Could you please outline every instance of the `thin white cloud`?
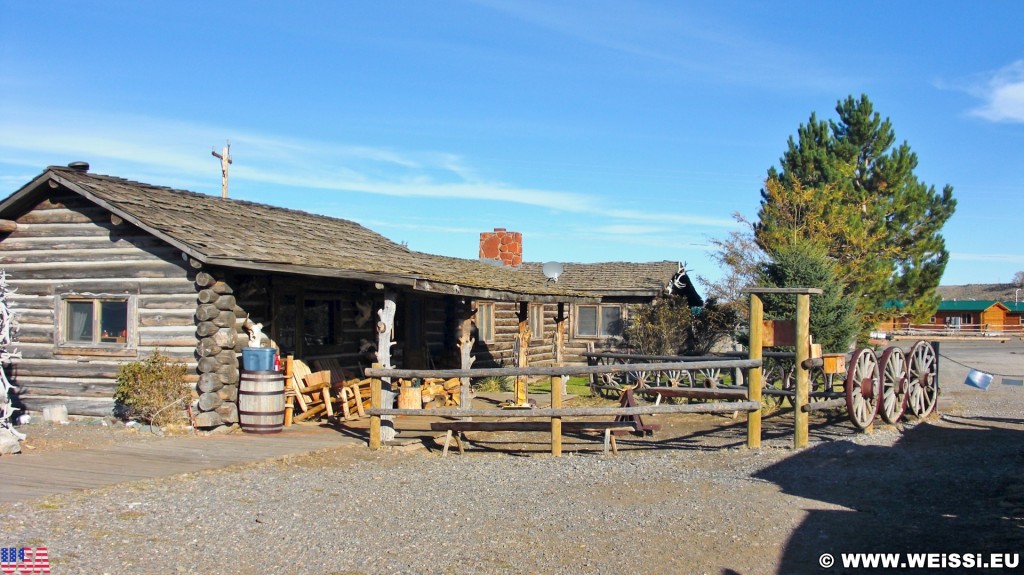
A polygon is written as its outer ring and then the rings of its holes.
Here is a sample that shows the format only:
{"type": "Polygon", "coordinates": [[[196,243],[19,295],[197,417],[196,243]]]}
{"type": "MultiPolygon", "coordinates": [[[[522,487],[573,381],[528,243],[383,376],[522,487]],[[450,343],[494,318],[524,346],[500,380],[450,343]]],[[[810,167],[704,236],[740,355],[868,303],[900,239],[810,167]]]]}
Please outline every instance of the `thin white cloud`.
{"type": "Polygon", "coordinates": [[[335,144],[255,134],[237,130],[151,117],[19,109],[17,115],[0,108],[0,113],[17,120],[0,125],[0,157],[9,165],[38,166],[76,160],[92,161],[95,171],[183,187],[209,188],[217,171],[216,162],[204,148],[220,150],[226,134],[231,134],[232,156],[236,159],[231,169],[232,181],[244,181],[298,189],[352,192],[404,198],[431,198],[502,202],[595,216],[612,225],[643,221],[661,227],[684,225],[723,228],[735,227],[732,219],[617,208],[616,204],[593,195],[518,186],[481,177],[461,156],[445,152],[412,152],[373,147],[335,144]]]}
{"type": "Polygon", "coordinates": [[[1007,66],[988,75],[982,80],[968,87],[968,91],[981,99],[985,103],[971,111],[971,114],[994,122],[1003,122],[1024,123],[1024,60],[1017,60],[1007,66]]]}
{"type": "Polygon", "coordinates": [[[613,224],[611,225],[596,226],[593,230],[601,234],[620,235],[631,235],[652,234],[667,233],[670,231],[665,228],[659,228],[654,226],[635,224],[613,224]]]}
{"type": "Polygon", "coordinates": [[[409,223],[386,220],[369,219],[360,221],[360,224],[375,230],[380,229],[395,229],[436,233],[449,234],[478,234],[481,230],[475,226],[471,228],[455,226],[446,226],[413,222],[409,223]]]}
{"type": "Polygon", "coordinates": [[[735,84],[755,84],[774,88],[783,85],[833,92],[839,87],[850,85],[850,79],[835,75],[834,68],[818,62],[804,51],[791,48],[776,36],[742,28],[716,17],[695,3],[647,3],[607,0],[580,2],[555,2],[532,0],[470,0],[475,3],[506,14],[517,19],[575,40],[657,63],[674,75],[681,73],[696,74],[735,84]]]}
{"type": "Polygon", "coordinates": [[[736,228],[740,226],[733,217],[726,218],[710,216],[704,216],[697,214],[681,214],[650,212],[645,212],[634,210],[615,209],[608,212],[610,216],[624,219],[656,222],[692,226],[723,228],[736,228]]]}
{"type": "Polygon", "coordinates": [[[951,252],[950,257],[951,260],[962,261],[988,262],[1024,263],[1024,254],[1007,254],[977,253],[951,252]]]}

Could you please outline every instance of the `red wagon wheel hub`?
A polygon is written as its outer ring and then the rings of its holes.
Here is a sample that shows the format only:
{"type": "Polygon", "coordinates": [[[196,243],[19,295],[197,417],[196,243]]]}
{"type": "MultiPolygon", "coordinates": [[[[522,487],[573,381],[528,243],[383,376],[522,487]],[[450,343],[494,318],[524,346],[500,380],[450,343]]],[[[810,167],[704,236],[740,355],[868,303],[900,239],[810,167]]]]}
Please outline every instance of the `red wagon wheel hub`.
{"type": "Polygon", "coordinates": [[[875,397],[875,379],[871,377],[866,377],[861,380],[861,395],[866,399],[871,399],[875,397]]]}

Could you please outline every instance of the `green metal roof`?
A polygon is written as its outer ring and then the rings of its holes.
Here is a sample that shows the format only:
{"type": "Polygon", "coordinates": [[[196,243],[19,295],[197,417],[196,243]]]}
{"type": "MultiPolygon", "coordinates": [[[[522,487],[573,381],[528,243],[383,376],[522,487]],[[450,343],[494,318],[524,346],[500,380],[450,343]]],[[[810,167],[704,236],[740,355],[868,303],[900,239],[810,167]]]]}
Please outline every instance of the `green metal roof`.
{"type": "Polygon", "coordinates": [[[947,300],[941,302],[938,307],[938,311],[967,312],[982,312],[1001,302],[994,300],[947,300]]]}
{"type": "Polygon", "coordinates": [[[1010,302],[1004,301],[1000,303],[1002,303],[1013,313],[1024,313],[1024,302],[1010,302]]]}

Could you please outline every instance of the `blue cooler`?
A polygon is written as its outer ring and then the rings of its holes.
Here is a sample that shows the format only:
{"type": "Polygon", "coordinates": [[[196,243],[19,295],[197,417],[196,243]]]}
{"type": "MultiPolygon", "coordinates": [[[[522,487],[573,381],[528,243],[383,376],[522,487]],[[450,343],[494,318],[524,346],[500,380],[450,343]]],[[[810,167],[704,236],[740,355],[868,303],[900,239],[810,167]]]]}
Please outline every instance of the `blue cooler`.
{"type": "Polygon", "coordinates": [[[243,369],[249,371],[274,371],[274,361],[276,354],[276,349],[269,347],[246,347],[242,349],[243,359],[243,369]]]}

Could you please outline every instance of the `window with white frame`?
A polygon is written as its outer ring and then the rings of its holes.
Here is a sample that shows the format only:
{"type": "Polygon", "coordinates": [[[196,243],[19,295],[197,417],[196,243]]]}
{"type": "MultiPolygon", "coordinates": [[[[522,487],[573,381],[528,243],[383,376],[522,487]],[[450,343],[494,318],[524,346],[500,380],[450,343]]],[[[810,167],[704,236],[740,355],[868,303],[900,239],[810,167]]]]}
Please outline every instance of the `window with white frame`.
{"type": "Polygon", "coordinates": [[[623,309],[621,305],[579,305],[576,309],[575,336],[580,337],[614,337],[623,335],[623,309]]]}
{"type": "Polygon", "coordinates": [[[89,296],[67,295],[60,298],[59,320],[61,325],[59,342],[61,346],[73,347],[108,348],[125,348],[132,347],[130,339],[130,320],[135,316],[131,296],[89,296]]]}
{"type": "Polygon", "coordinates": [[[476,304],[475,322],[477,331],[477,341],[485,343],[493,343],[495,339],[494,312],[494,304],[490,302],[481,302],[476,304]]]}
{"type": "Polygon", "coordinates": [[[544,339],[544,304],[530,304],[528,313],[528,317],[531,339],[536,341],[544,339]]]}

